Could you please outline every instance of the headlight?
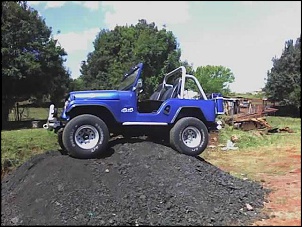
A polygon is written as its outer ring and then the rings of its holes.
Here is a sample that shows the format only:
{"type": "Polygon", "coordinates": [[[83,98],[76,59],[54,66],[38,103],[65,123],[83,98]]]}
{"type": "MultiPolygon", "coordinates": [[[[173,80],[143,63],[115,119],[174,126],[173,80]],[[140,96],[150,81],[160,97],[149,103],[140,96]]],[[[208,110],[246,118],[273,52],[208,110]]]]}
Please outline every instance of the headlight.
{"type": "Polygon", "coordinates": [[[66,101],[65,101],[64,105],[64,109],[67,109],[65,108],[69,105],[68,104],[71,100],[70,95],[66,101]]]}
{"type": "Polygon", "coordinates": [[[64,109],[66,109],[67,106],[69,101],[67,100],[66,100],[64,105],[64,109]]]}

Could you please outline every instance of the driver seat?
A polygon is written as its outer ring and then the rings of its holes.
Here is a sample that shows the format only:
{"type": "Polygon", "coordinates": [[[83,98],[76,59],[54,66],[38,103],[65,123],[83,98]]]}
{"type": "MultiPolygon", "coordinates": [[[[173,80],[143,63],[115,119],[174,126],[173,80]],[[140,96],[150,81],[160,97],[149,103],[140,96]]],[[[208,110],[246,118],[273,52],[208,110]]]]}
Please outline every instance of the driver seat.
{"type": "Polygon", "coordinates": [[[170,98],[177,98],[180,92],[181,84],[181,80],[182,82],[181,78],[177,78],[174,82],[173,87],[171,87],[167,90],[166,90],[161,99],[162,101],[166,100],[170,98]]]}
{"type": "Polygon", "coordinates": [[[156,89],[155,92],[151,95],[149,99],[152,100],[160,100],[161,97],[164,93],[166,89],[165,88],[163,84],[164,83],[160,84],[156,89]]]}
{"type": "Polygon", "coordinates": [[[157,87],[157,88],[155,92],[151,95],[149,99],[151,100],[155,100],[160,101],[167,99],[167,98],[169,95],[170,94],[171,96],[171,91],[173,88],[173,86],[168,84],[169,85],[166,85],[162,83],[157,87]]]}

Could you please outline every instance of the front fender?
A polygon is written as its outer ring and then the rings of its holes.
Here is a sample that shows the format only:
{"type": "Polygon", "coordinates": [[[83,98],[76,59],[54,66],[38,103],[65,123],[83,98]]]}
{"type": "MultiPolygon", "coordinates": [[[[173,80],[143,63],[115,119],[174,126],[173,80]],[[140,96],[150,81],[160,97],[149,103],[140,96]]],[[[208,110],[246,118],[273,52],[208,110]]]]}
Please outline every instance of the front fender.
{"type": "Polygon", "coordinates": [[[61,118],[64,119],[69,120],[70,118],[70,114],[75,108],[82,107],[99,107],[107,109],[112,115],[117,122],[121,121],[120,120],[120,113],[119,109],[120,109],[118,100],[110,100],[110,105],[109,105],[105,102],[99,102],[101,101],[95,102],[92,101],[88,103],[81,103],[73,102],[73,101],[68,104],[65,109],[62,113],[61,118]]]}

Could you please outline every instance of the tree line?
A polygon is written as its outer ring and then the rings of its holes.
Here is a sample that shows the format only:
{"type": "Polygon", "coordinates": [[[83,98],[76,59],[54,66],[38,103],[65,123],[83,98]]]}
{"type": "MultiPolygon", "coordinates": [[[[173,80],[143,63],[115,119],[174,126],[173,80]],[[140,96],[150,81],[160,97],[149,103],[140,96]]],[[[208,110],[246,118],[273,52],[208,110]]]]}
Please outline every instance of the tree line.
{"type": "MultiPolygon", "coordinates": [[[[47,26],[44,20],[34,8],[28,6],[26,1],[3,1],[2,6],[1,24],[2,38],[1,52],[2,56],[2,122],[7,121],[9,111],[15,103],[31,99],[36,101],[47,100],[59,105],[68,91],[75,90],[98,89],[113,89],[117,88],[125,71],[138,62],[144,62],[143,78],[144,84],[144,96],[149,96],[160,82],[165,74],[182,65],[186,67],[188,73],[195,75],[202,85],[206,93],[219,92],[226,96],[231,92],[228,85],[236,80],[230,68],[222,66],[198,66],[196,70],[186,61],[180,61],[181,50],[174,34],[164,28],[160,29],[153,23],[148,23],[142,18],[136,25],[116,26],[113,30],[101,29],[93,42],[94,50],[87,55],[87,59],[82,61],[80,78],[71,79],[71,72],[63,65],[68,56],[64,48],[58,45],[52,34],[52,28],[47,26]]],[[[294,45],[292,41],[287,41],[286,49],[280,59],[273,59],[274,65],[268,75],[265,91],[270,97],[282,100],[294,100],[297,106],[300,102],[297,95],[301,93],[300,84],[301,77],[300,68],[300,41],[294,45]],[[287,86],[281,82],[286,79],[287,86]],[[294,90],[288,87],[295,85],[294,90]],[[279,88],[283,91],[280,96],[279,88]]]]}
{"type": "Polygon", "coordinates": [[[301,34],[300,37],[296,39],[295,44],[293,40],[289,40],[285,42],[285,46],[279,59],[276,57],[272,58],[273,66],[267,73],[266,83],[264,89],[263,89],[268,98],[274,101],[278,101],[282,105],[292,105],[298,108],[302,107],[301,106],[301,34]]]}

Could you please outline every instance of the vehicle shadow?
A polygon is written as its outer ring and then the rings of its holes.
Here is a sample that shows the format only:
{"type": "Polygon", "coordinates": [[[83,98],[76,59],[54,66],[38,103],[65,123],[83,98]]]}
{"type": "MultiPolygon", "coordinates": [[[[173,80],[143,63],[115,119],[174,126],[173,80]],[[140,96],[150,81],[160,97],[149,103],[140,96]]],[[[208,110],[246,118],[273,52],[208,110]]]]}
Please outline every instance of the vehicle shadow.
{"type": "MultiPolygon", "coordinates": [[[[169,142],[167,138],[161,138],[163,139],[157,138],[153,138],[146,136],[133,137],[127,138],[121,136],[117,136],[111,138],[108,143],[108,149],[99,155],[95,157],[90,158],[93,159],[104,159],[110,157],[115,153],[115,148],[113,148],[117,145],[121,145],[129,143],[132,144],[144,142],[150,142],[172,149],[175,153],[179,153],[172,147],[171,147],[169,142]]],[[[194,158],[195,158],[199,161],[206,163],[212,166],[214,165],[210,163],[203,158],[199,156],[195,156],[194,158]]],[[[63,155],[65,155],[61,151],[60,148],[58,151],[63,155]]]]}
{"type": "Polygon", "coordinates": [[[109,142],[108,146],[111,147],[112,147],[119,144],[129,143],[134,144],[132,143],[137,143],[142,142],[147,140],[142,137],[135,137],[127,138],[121,137],[117,136],[119,137],[113,137],[109,142]]]}
{"type": "Polygon", "coordinates": [[[169,143],[166,139],[155,139],[145,136],[141,136],[139,137],[135,137],[127,138],[121,137],[113,138],[113,139],[109,141],[109,147],[112,147],[118,144],[123,144],[128,143],[135,144],[133,143],[147,142],[145,141],[151,142],[167,147],[171,148],[170,144],[169,143]]]}
{"type": "MultiPolygon", "coordinates": [[[[113,138],[110,140],[108,145],[109,149],[100,156],[96,158],[104,158],[109,157],[114,154],[115,151],[113,147],[116,145],[120,144],[131,143],[131,144],[145,142],[147,141],[150,142],[160,145],[164,146],[173,150],[176,152],[178,152],[176,150],[171,147],[169,142],[167,138],[160,139],[158,138],[152,138],[147,136],[144,136],[140,137],[133,137],[129,138],[119,137],[113,138]]],[[[208,162],[203,158],[199,156],[197,156],[193,157],[200,161],[212,165],[212,164],[208,162]]]]}
{"type": "Polygon", "coordinates": [[[99,155],[93,158],[96,159],[104,159],[110,157],[115,153],[115,149],[113,147],[119,144],[132,143],[137,143],[145,141],[144,139],[138,138],[129,138],[117,137],[113,137],[115,138],[111,138],[108,143],[108,148],[107,150],[103,152],[99,155]]]}
{"type": "MultiPolygon", "coordinates": [[[[207,161],[203,158],[199,156],[196,156],[195,158],[200,161],[208,164],[212,166],[214,166],[214,165],[207,161]]],[[[216,167],[216,166],[215,165],[215,167],[216,167]]]]}

